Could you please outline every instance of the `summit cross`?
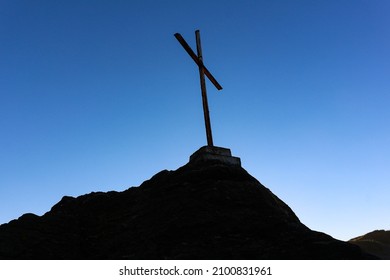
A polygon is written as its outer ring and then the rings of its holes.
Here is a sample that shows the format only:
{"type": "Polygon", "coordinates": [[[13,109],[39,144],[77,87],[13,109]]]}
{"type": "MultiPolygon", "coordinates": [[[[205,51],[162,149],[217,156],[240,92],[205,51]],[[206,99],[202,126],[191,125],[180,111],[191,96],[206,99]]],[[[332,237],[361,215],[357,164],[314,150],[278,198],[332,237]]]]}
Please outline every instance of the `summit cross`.
{"type": "Polygon", "coordinates": [[[201,46],[200,33],[198,29],[195,32],[196,39],[197,53],[196,55],[194,52],[184,39],[179,33],[175,33],[174,35],[179,42],[183,47],[198,66],[199,68],[200,81],[202,97],[203,109],[205,122],[207,141],[208,147],[213,147],[213,140],[212,135],[210,118],[208,106],[206,87],[205,80],[205,74],[218,90],[220,90],[223,88],[221,86],[212,75],[204,65],[203,63],[203,59],[201,46]]]}

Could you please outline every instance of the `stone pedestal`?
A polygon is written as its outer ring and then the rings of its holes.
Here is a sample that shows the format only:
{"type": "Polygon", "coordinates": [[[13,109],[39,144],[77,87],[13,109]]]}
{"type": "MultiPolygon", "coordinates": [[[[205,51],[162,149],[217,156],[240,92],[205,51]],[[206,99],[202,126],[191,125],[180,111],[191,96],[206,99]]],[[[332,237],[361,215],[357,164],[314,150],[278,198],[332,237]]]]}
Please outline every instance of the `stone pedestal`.
{"type": "Polygon", "coordinates": [[[219,147],[203,146],[198,150],[190,156],[190,162],[193,163],[203,162],[210,161],[218,161],[225,164],[237,166],[241,166],[241,162],[240,158],[231,156],[231,152],[230,149],[219,147]]]}

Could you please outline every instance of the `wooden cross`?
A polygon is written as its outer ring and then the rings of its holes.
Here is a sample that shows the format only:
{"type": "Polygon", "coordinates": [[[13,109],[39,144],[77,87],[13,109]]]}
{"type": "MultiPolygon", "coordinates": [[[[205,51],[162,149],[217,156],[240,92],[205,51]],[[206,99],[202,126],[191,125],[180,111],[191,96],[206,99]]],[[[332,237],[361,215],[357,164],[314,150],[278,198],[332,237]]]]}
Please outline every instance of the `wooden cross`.
{"type": "Polygon", "coordinates": [[[197,56],[184,39],[179,33],[175,33],[174,35],[179,42],[199,67],[200,83],[201,87],[202,99],[204,115],[206,131],[207,141],[208,146],[213,147],[213,141],[211,129],[211,125],[208,106],[205,78],[205,74],[208,78],[214,85],[219,91],[223,88],[221,86],[212,75],[204,65],[203,62],[202,52],[201,45],[200,34],[199,29],[195,31],[197,50],[197,56]]]}

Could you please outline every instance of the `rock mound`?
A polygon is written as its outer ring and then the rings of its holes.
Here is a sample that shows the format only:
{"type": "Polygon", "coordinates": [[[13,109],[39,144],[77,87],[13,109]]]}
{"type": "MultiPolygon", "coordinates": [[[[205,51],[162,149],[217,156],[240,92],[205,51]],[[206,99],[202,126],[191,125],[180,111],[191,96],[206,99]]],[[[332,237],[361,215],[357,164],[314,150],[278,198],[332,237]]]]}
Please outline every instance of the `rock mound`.
{"type": "Polygon", "coordinates": [[[138,187],[133,187],[122,192],[92,193],[75,198],[65,197],[48,212],[40,217],[33,214],[25,214],[18,219],[0,226],[0,259],[7,259],[363,259],[372,257],[363,252],[358,246],[337,240],[323,233],[313,231],[302,224],[292,210],[281,200],[239,166],[234,166],[215,161],[197,163],[189,163],[175,171],[162,171],[138,187]]]}

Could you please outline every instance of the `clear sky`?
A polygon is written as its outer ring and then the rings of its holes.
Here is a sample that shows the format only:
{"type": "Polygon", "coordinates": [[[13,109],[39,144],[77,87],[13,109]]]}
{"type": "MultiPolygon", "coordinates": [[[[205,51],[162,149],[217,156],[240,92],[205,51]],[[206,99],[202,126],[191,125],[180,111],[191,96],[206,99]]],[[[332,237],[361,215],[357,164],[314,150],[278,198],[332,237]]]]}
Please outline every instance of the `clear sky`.
{"type": "Polygon", "coordinates": [[[390,1],[366,0],[315,0],[171,1],[132,0],[128,1],[44,1],[0,0],[0,223],[5,223],[27,212],[43,215],[65,195],[77,196],[95,191],[123,190],[141,183],[163,169],[174,170],[187,163],[190,155],[206,143],[198,73],[197,67],[172,35],[178,31],[195,49],[195,30],[200,28],[205,64],[224,88],[219,92],[207,82],[214,145],[231,148],[233,155],[241,157],[243,167],[291,207],[306,226],[344,240],[378,229],[390,229],[390,129],[390,1]]]}

